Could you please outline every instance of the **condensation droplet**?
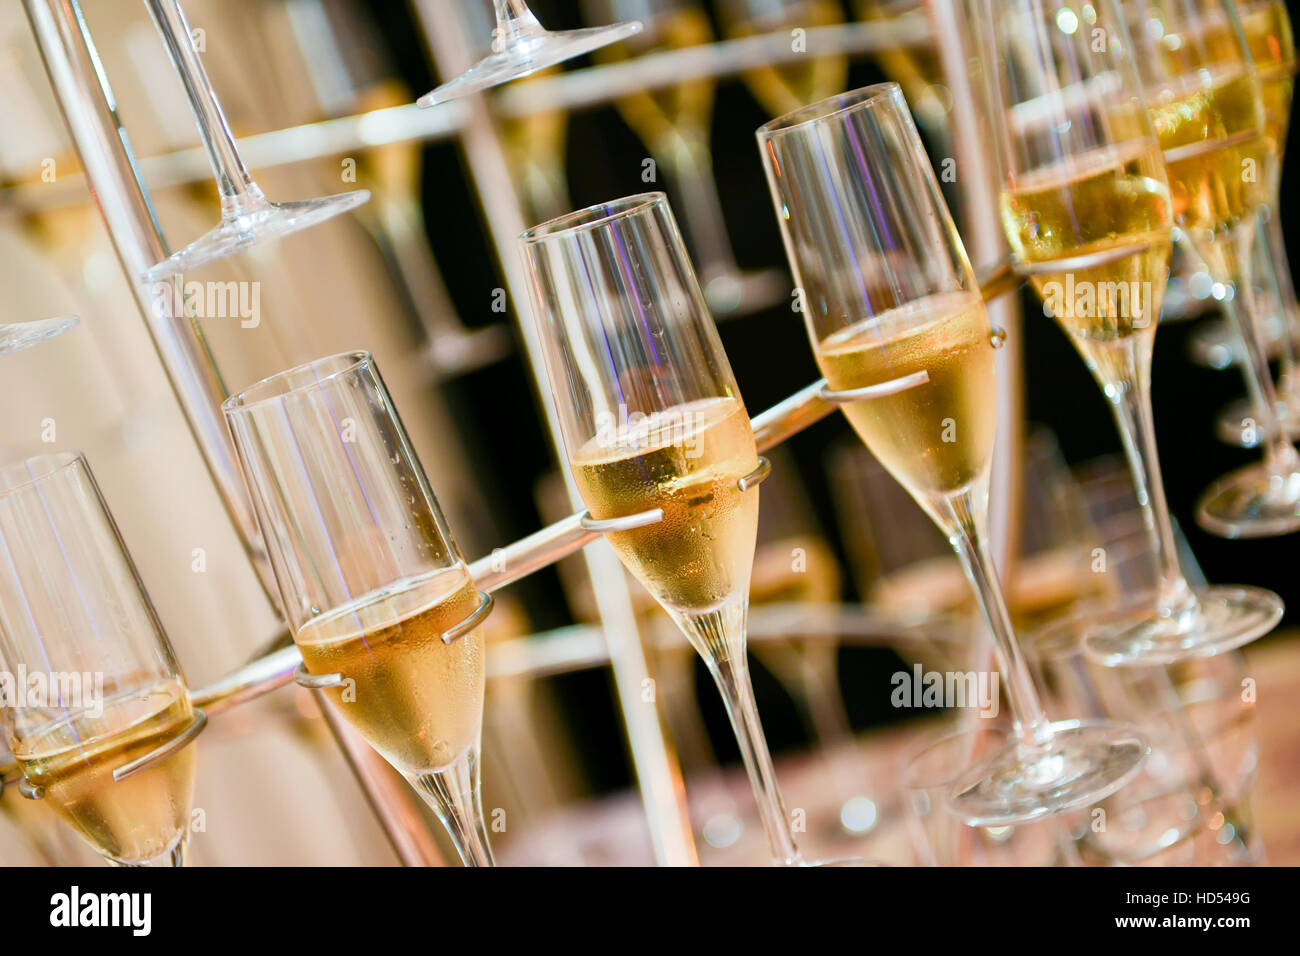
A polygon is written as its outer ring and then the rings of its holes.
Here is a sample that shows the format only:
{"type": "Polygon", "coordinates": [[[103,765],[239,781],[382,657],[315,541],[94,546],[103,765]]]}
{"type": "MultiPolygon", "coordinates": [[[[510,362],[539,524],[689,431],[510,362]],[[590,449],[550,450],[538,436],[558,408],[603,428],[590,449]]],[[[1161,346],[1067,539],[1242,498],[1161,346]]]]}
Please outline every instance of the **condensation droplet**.
{"type": "Polygon", "coordinates": [[[996,349],[1001,347],[1005,344],[1007,336],[1005,330],[995,326],[990,328],[989,341],[991,346],[996,349]]]}

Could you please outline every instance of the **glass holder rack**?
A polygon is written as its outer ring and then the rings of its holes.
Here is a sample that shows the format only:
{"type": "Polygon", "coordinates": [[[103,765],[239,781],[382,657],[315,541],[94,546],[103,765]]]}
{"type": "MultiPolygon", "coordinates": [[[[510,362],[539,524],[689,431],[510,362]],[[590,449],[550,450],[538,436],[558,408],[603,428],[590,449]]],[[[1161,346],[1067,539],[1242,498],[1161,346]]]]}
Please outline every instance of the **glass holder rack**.
{"type": "MultiPolygon", "coordinates": [[[[25,211],[94,197],[196,442],[269,601],[278,608],[278,596],[219,410],[225,391],[219,371],[185,316],[157,314],[143,272],[168,254],[145,183],[186,182],[203,178],[202,153],[187,150],[137,163],[119,120],[113,95],[78,0],[22,0],[49,77],[84,170],[84,178],[61,176],[57,184],[23,185],[0,191],[4,205],[25,211]]],[[[381,144],[459,136],[488,222],[491,243],[502,268],[532,375],[545,381],[524,279],[513,248],[514,237],[526,227],[491,114],[526,115],[558,103],[569,109],[600,104],[629,91],[678,82],[684,76],[722,76],[798,57],[784,32],[643,57],[629,62],[577,70],[426,112],[410,105],[263,134],[240,142],[252,167],[299,161],[381,144]]],[[[672,753],[654,714],[639,704],[639,689],[647,671],[623,571],[611,555],[587,551],[608,653],[656,857],[664,865],[696,863],[672,753]]],[[[938,0],[927,17],[808,30],[809,45],[829,53],[858,53],[933,40],[954,94],[954,142],[963,162],[963,192],[970,222],[994,223],[994,195],[979,170],[983,159],[958,21],[963,14],[951,0],[938,0]]],[[[487,593],[583,547],[602,533],[585,513],[575,514],[470,564],[479,589],[487,593]]],[[[427,838],[402,831],[404,793],[371,766],[377,759],[347,727],[331,722],[342,748],[403,863],[431,863],[437,855],[427,838]]],[[[289,683],[302,659],[293,645],[276,649],[191,694],[194,705],[210,715],[289,683]]],[[[758,449],[770,448],[832,412],[839,398],[821,380],[753,419],[758,449]]],[[[468,42],[458,5],[418,0],[417,19],[441,75],[453,75],[468,66],[468,42]]],[[[986,264],[1004,254],[995,228],[980,228],[966,236],[973,261],[986,264]]],[[[997,468],[1009,469],[1017,441],[1015,402],[1000,402],[1000,427],[1010,440],[999,442],[997,468]]],[[[1003,261],[982,286],[987,297],[1018,284],[1019,279],[1003,261]]],[[[1000,349],[999,365],[1009,372],[1008,394],[1017,394],[1019,373],[1015,347],[1000,349]]],[[[558,448],[558,424],[550,407],[543,409],[558,448]]],[[[1006,548],[1005,530],[995,549],[1006,548]]],[[[1004,510],[1001,524],[1014,524],[1004,510]]]]}

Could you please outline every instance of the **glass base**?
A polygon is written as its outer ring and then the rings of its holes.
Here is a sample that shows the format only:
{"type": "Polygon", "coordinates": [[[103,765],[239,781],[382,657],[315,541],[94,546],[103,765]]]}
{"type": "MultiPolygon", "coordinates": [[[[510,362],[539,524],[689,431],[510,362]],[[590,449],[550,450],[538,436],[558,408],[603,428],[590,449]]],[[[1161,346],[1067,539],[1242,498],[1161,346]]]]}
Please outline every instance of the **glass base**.
{"type": "Polygon", "coordinates": [[[1275,474],[1267,462],[1261,461],[1232,472],[1213,483],[1202,495],[1197,504],[1196,521],[1206,531],[1227,538],[1255,538],[1277,536],[1300,531],[1300,470],[1281,475],[1275,474]]]}
{"type": "Polygon", "coordinates": [[[369,190],[358,190],[332,196],[307,200],[256,205],[241,213],[224,219],[220,225],[185,248],[147,270],[145,277],[148,282],[162,281],[172,276],[230,256],[256,244],[275,239],[308,228],[360,206],[370,199],[369,190]]]}
{"type": "Polygon", "coordinates": [[[1194,589],[1195,606],[1179,615],[1160,615],[1157,596],[1151,592],[1121,607],[1067,620],[1039,634],[1034,643],[1071,631],[1082,638],[1084,653],[1105,666],[1136,666],[1174,663],[1189,659],[1213,656],[1243,646],[1271,631],[1281,619],[1284,605],[1279,597],[1266,589],[1241,586],[1218,586],[1194,589]]]}
{"type": "MultiPolygon", "coordinates": [[[[1229,320],[1216,318],[1198,324],[1188,336],[1188,350],[1190,358],[1197,364],[1218,370],[1223,370],[1242,363],[1244,349],[1239,335],[1229,320]]],[[[1270,359],[1278,357],[1281,353],[1284,327],[1275,314],[1271,314],[1263,324],[1263,343],[1270,359]]]]}
{"type": "Polygon", "coordinates": [[[1145,735],[1130,725],[1101,721],[1062,721],[1051,724],[1052,738],[1044,744],[1031,746],[1019,741],[974,764],[957,778],[949,795],[950,810],[968,825],[988,827],[1024,823],[1076,807],[1094,804],[1115,792],[1136,776],[1149,749],[1145,735]]]}
{"type": "MultiPolygon", "coordinates": [[[[1226,444],[1249,449],[1257,447],[1268,437],[1268,433],[1256,420],[1253,404],[1245,397],[1234,401],[1223,408],[1218,415],[1215,426],[1216,437],[1226,444]]],[[[1300,439],[1300,393],[1290,392],[1284,395],[1279,394],[1279,399],[1287,402],[1290,437],[1292,441],[1300,439]]]]}
{"type": "Polygon", "coordinates": [[[71,316],[10,323],[0,324],[0,355],[6,355],[27,349],[56,337],[76,327],[80,321],[78,317],[71,316]]]}
{"type": "Polygon", "coordinates": [[[643,29],[640,21],[607,26],[555,32],[539,29],[518,33],[507,47],[484,58],[457,77],[441,85],[417,100],[417,106],[425,108],[480,91],[508,81],[526,76],[556,64],[630,37],[643,29]]]}

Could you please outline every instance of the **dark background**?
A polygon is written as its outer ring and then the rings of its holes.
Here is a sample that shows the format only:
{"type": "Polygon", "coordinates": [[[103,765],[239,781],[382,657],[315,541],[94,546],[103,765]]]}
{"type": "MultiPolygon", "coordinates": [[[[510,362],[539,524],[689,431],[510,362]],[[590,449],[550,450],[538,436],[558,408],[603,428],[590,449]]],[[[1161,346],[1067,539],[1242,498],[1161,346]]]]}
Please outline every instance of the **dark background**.
{"type": "MultiPolygon", "coordinates": [[[[1211,433],[1216,412],[1244,391],[1239,372],[1202,369],[1188,361],[1186,340],[1196,321],[1162,325],[1154,362],[1154,407],[1169,504],[1210,582],[1255,584],[1276,590],[1289,605],[1300,595],[1294,582],[1297,537],[1229,542],[1202,532],[1193,521],[1195,499],[1215,477],[1258,458],[1256,453],[1224,446],[1211,433]]],[[[533,506],[535,483],[555,465],[525,363],[517,356],[444,385],[466,435],[497,435],[499,440],[470,443],[482,454],[476,464],[507,540],[535,531],[541,520],[533,506]]],[[[1069,343],[1026,291],[1023,328],[1027,417],[1052,429],[1071,464],[1121,450],[1104,397],[1069,343]]],[[[498,321],[485,291],[502,285],[463,154],[456,144],[435,144],[425,150],[425,209],[434,250],[463,321],[470,326],[498,321]]],[[[715,171],[736,255],[742,267],[784,267],[784,258],[753,136],[754,129],[769,118],[737,78],[718,82],[712,133],[715,171]]],[[[750,411],[762,410],[818,377],[800,317],[785,305],[765,312],[721,322],[723,340],[750,411]]],[[[611,106],[571,115],[567,143],[569,184],[575,208],[658,187],[675,199],[672,181],[648,185],[641,180],[641,163],[648,151],[611,106]]],[[[608,673],[596,671],[557,678],[557,689],[596,789],[625,785],[630,778],[615,755],[623,746],[608,673]]],[[[898,718],[888,704],[888,677],[900,662],[887,652],[844,651],[841,680],[855,725],[864,726],[898,718]]],[[[406,3],[372,4],[387,50],[384,55],[414,92],[437,85],[406,3]]],[[[788,446],[833,545],[840,547],[823,469],[826,448],[849,431],[839,415],[795,437],[788,446]]],[[[755,683],[770,742],[777,751],[806,742],[790,701],[769,676],[756,667],[755,683]]],[[[553,571],[516,585],[538,630],[569,622],[553,571]]],[[[718,698],[701,672],[701,703],[721,759],[737,758],[718,698]]],[[[532,0],[533,9],[548,27],[580,26],[576,0],[532,0]]],[[[854,59],[849,89],[886,79],[872,59],[854,59]]],[[[1283,226],[1292,224],[1297,202],[1283,188],[1283,226]]],[[[846,575],[846,600],[857,597],[846,575]]]]}

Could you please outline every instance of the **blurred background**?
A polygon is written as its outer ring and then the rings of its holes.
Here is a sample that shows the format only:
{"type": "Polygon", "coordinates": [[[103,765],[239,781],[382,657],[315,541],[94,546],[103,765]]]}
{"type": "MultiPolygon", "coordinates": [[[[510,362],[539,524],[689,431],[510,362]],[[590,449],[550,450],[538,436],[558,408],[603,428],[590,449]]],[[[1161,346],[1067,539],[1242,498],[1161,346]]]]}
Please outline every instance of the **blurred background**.
{"type": "MultiPolygon", "coordinates": [[[[265,165],[272,145],[245,149],[253,175],[274,200],[369,188],[374,198],[357,212],[186,277],[260,283],[259,323],[212,317],[198,323],[229,391],[302,361],[357,347],[374,351],[464,553],[475,558],[569,512],[469,154],[455,133],[265,165]]],[[[859,36],[901,25],[917,41],[870,53],[816,54],[789,63],[632,93],[613,102],[510,116],[500,92],[467,101],[469,110],[488,114],[528,223],[627,194],[662,188],[674,203],[751,415],[818,378],[791,286],[754,139],[756,126],[803,103],[888,78],[902,83],[936,167],[955,157],[958,176],[944,187],[960,220],[963,159],[953,146],[951,106],[923,5],[913,0],[532,0],[539,19],[554,29],[642,18],[641,36],[502,90],[517,96],[563,72],[741,36],[861,23],[859,36]]],[[[80,169],[20,4],[0,12],[0,272],[8,319],[79,313],[79,331],[3,361],[0,450],[7,461],[59,447],[87,451],[193,687],[215,679],[265,648],[278,629],[180,413],[80,169]]],[[[809,850],[854,852],[898,863],[946,861],[899,768],[925,735],[943,731],[945,717],[890,705],[891,676],[914,665],[967,667],[972,607],[947,544],[835,415],[781,446],[764,489],[750,638],[759,706],[789,805],[807,808],[809,850]]],[[[506,832],[492,834],[500,863],[599,864],[653,862],[609,668],[599,660],[598,614],[580,557],[501,592],[489,626],[495,659],[485,714],[485,806],[505,809],[506,832]],[[539,673],[526,653],[531,634],[566,633],[594,652],[539,673]]],[[[492,24],[489,0],[187,0],[208,73],[239,139],[407,104],[440,81],[427,41],[431,30],[464,29],[486,52],[492,24]]],[[[1102,395],[1065,337],[1025,290],[1020,327],[1027,423],[1013,609],[1026,636],[1044,619],[1143,583],[1142,542],[1112,420],[1102,395]],[[1090,572],[1096,547],[1120,557],[1104,576],[1090,572]]],[[[195,864],[385,864],[397,860],[307,692],[292,687],[216,718],[202,739],[195,864]]],[[[1208,580],[1261,585],[1296,600],[1294,537],[1235,543],[1203,534],[1190,519],[1196,496],[1216,477],[1256,456],[1215,438],[1215,416],[1244,390],[1238,372],[1206,365],[1207,324],[1218,320],[1210,284],[1185,265],[1170,296],[1155,355],[1155,407],[1166,489],[1194,563],[1208,580]]],[[[1216,770],[1232,782],[1236,830],[1252,834],[1255,858],[1300,863],[1299,728],[1287,697],[1300,683],[1292,614],[1252,650],[1166,674],[1210,743],[1216,770]],[[1258,680],[1258,703],[1240,701],[1242,675],[1258,680]]],[[[681,763],[702,863],[760,862],[765,849],[729,726],[707,673],[648,598],[633,588],[662,715],[681,763]]],[[[144,6],[137,0],[95,0],[84,8],[137,157],[168,157],[199,145],[192,113],[144,6]]],[[[1198,794],[1176,768],[1143,790],[1142,825],[1116,844],[1089,843],[1085,856],[1105,862],[1225,862],[1234,840],[1147,839],[1147,827],[1198,794]]],[[[173,249],[206,231],[219,214],[210,176],[145,163],[156,212],[173,249]]],[[[85,862],[88,854],[41,808],[6,792],[0,862],[85,862]]],[[[1150,690],[1043,648],[1038,673],[1062,714],[1084,697],[1123,712],[1150,690]]],[[[981,837],[982,862],[1056,861],[1060,842],[1037,825],[981,837]]],[[[1282,221],[1292,223],[1296,203],[1283,188],[1282,221]]],[[[282,142],[312,143],[305,129],[282,142]]]]}

